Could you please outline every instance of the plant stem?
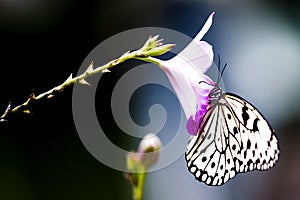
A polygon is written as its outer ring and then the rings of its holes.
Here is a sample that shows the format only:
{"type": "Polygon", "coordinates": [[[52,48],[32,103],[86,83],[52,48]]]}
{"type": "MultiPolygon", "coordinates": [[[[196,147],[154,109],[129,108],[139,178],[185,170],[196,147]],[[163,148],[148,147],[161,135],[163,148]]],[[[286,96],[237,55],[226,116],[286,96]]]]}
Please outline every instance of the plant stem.
{"type": "Polygon", "coordinates": [[[138,184],[134,186],[134,185],[132,186],[133,194],[133,200],[142,200],[143,194],[143,190],[146,177],[147,173],[145,172],[137,174],[138,179],[137,183],[138,184]]]}
{"type": "MultiPolygon", "coordinates": [[[[108,69],[113,67],[128,60],[132,59],[136,59],[141,60],[159,65],[160,60],[155,58],[150,55],[147,55],[148,52],[144,50],[145,46],[140,49],[132,52],[129,51],[124,54],[118,58],[113,60],[102,66],[97,68],[93,69],[93,63],[88,67],[86,71],[82,74],[73,78],[71,73],[68,79],[61,84],[47,91],[36,96],[33,92],[28,99],[23,103],[19,105],[12,108],[10,103],[5,111],[0,118],[0,122],[7,121],[8,115],[22,111],[22,112],[26,113],[30,113],[28,108],[32,103],[42,99],[47,99],[52,97],[61,92],[65,89],[73,85],[77,82],[89,85],[89,83],[85,81],[85,78],[100,73],[110,72],[108,69]]],[[[150,50],[158,47],[159,46],[151,47],[150,50]]],[[[149,38],[152,39],[154,38],[149,38]]]]}

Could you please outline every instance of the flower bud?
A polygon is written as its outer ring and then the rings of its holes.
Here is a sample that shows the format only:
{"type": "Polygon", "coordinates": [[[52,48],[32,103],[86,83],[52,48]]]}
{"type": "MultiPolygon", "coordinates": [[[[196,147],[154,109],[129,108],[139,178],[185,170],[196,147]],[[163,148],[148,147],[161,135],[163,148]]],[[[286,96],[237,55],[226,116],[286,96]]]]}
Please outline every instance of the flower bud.
{"type": "Polygon", "coordinates": [[[147,134],[142,140],[139,145],[138,150],[139,159],[140,163],[144,165],[147,168],[152,165],[156,163],[158,159],[160,150],[162,145],[160,140],[156,135],[151,133],[152,134],[147,134]]]}
{"type": "Polygon", "coordinates": [[[151,35],[149,38],[145,43],[143,47],[142,46],[142,51],[148,51],[148,50],[156,47],[160,45],[161,44],[161,40],[158,40],[159,36],[159,35],[157,35],[153,37],[151,35]]]}
{"type": "Polygon", "coordinates": [[[169,51],[175,47],[177,45],[173,44],[167,44],[165,45],[159,46],[151,49],[146,52],[145,51],[145,55],[150,56],[158,56],[163,54],[169,51]]]}
{"type": "Polygon", "coordinates": [[[149,167],[157,162],[159,155],[159,151],[161,148],[161,142],[159,138],[154,134],[147,134],[142,140],[139,145],[138,150],[137,152],[131,152],[127,154],[127,167],[130,172],[135,173],[144,171],[148,169],[149,167]]]}

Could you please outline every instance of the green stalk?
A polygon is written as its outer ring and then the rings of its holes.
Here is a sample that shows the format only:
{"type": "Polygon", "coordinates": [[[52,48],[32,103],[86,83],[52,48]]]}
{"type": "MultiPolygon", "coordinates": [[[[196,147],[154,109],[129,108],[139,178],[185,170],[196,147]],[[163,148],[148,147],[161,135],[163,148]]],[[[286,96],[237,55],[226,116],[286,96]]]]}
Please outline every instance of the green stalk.
{"type": "Polygon", "coordinates": [[[150,37],[142,48],[138,50],[130,52],[129,51],[118,58],[109,62],[103,66],[93,69],[93,66],[88,67],[86,71],[82,74],[73,78],[71,73],[68,79],[61,84],[47,91],[36,96],[33,92],[28,99],[23,103],[19,105],[12,108],[10,103],[5,111],[0,118],[0,122],[6,121],[8,115],[22,111],[22,112],[26,113],[30,113],[28,107],[34,102],[38,101],[42,99],[47,99],[52,97],[61,92],[65,89],[73,85],[77,82],[89,85],[85,80],[87,78],[91,76],[103,72],[101,73],[109,72],[108,69],[118,65],[126,61],[131,59],[135,59],[142,60],[146,62],[151,62],[159,66],[160,60],[150,56],[155,56],[163,54],[170,50],[176,45],[169,44],[161,46],[160,40],[157,40],[158,36],[150,37]]]}
{"type": "Polygon", "coordinates": [[[138,176],[138,184],[132,188],[133,190],[133,200],[142,200],[143,196],[143,193],[144,185],[147,173],[140,173],[136,176],[138,176]]]}

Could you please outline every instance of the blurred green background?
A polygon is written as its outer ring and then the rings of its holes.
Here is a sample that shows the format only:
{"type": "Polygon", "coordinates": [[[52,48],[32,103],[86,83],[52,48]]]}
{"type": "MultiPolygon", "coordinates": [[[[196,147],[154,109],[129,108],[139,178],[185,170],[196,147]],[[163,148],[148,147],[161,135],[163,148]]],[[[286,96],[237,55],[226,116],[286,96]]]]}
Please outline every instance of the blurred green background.
{"type": "MultiPolygon", "coordinates": [[[[187,171],[183,158],[169,167],[157,172],[150,173],[145,188],[145,199],[300,199],[299,124],[300,91],[298,85],[300,70],[300,18],[298,1],[237,1],[233,0],[223,1],[194,0],[190,1],[176,0],[146,1],[129,0],[121,1],[29,0],[0,0],[0,45],[1,49],[0,110],[4,111],[9,101],[14,105],[24,102],[32,91],[40,93],[61,83],[72,73],[76,73],[82,62],[91,50],[102,41],[115,34],[132,28],[153,26],[173,29],[193,37],[212,11],[216,12],[215,20],[212,28],[205,39],[214,45],[215,54],[220,53],[222,60],[230,66],[223,78],[227,89],[248,99],[262,111],[278,133],[282,152],[279,163],[272,170],[262,173],[249,173],[238,176],[223,187],[209,187],[196,181],[187,171]]],[[[20,114],[13,116],[8,123],[0,123],[0,199],[10,200],[117,199],[131,199],[130,186],[123,177],[123,173],[106,167],[89,154],[79,139],[73,122],[71,105],[72,91],[68,89],[58,96],[46,102],[40,102],[32,108],[34,114],[27,116],[20,114]]],[[[125,71],[117,69],[102,81],[108,86],[102,89],[103,95],[110,96],[113,84],[125,71]]],[[[119,131],[108,118],[105,122],[112,133],[119,131]]],[[[107,105],[101,112],[108,112],[110,101],[104,98],[103,105],[107,105]]],[[[126,140],[121,137],[120,143],[128,144],[126,140]]],[[[136,144],[132,143],[132,149],[136,148],[136,144]]]]}

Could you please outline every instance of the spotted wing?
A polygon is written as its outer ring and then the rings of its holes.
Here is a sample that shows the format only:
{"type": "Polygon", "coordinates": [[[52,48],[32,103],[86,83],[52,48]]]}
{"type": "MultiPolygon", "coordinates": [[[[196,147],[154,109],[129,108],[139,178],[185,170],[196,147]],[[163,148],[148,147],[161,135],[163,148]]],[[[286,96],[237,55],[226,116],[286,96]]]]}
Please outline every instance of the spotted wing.
{"type": "Polygon", "coordinates": [[[278,159],[279,155],[279,148],[278,141],[273,130],[263,116],[252,105],[242,98],[232,94],[226,93],[217,104],[209,105],[208,110],[203,119],[200,125],[200,134],[191,138],[188,145],[186,153],[186,159],[189,171],[200,181],[204,182],[209,185],[222,185],[235,176],[238,172],[245,172],[253,170],[266,170],[273,166],[278,159]]]}

